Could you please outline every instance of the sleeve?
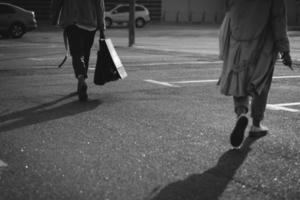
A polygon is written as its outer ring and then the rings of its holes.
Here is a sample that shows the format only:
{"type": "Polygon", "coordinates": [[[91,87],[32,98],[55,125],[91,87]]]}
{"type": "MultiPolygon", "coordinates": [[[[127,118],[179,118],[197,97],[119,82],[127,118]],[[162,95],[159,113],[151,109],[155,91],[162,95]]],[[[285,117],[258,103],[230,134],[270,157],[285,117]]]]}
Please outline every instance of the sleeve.
{"type": "Polygon", "coordinates": [[[105,5],[104,0],[96,0],[96,3],[97,7],[96,5],[97,17],[97,23],[98,29],[103,30],[105,30],[105,5]]]}
{"type": "Polygon", "coordinates": [[[63,2],[63,0],[52,0],[51,3],[51,8],[50,6],[51,12],[51,23],[52,25],[56,25],[58,21],[59,16],[62,8],[63,2]]]}
{"type": "Polygon", "coordinates": [[[271,18],[272,28],[275,39],[276,47],[279,52],[283,52],[290,51],[289,38],[288,40],[287,31],[287,19],[286,6],[284,0],[273,0],[273,2],[271,14],[271,18]]]}

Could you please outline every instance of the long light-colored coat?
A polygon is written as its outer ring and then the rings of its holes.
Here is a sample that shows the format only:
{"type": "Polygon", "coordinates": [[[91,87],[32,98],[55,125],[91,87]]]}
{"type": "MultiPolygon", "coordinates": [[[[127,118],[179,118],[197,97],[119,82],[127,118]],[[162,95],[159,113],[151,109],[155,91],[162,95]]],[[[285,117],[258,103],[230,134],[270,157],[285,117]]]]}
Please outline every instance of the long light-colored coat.
{"type": "Polygon", "coordinates": [[[271,84],[275,63],[279,52],[289,51],[289,43],[287,35],[287,29],[286,8],[284,0],[226,0],[226,6],[227,12],[220,30],[220,57],[223,61],[223,69],[219,81],[222,94],[237,97],[258,95],[267,87],[271,84]]]}

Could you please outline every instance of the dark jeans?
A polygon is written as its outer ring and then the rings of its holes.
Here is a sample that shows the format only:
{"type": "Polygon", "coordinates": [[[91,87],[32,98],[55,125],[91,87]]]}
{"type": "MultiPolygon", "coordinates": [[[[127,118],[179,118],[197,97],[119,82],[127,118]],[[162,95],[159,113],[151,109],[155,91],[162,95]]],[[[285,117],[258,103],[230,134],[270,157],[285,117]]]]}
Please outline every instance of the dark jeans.
{"type": "Polygon", "coordinates": [[[96,31],[88,31],[80,28],[75,25],[70,25],[72,26],[68,26],[65,30],[67,35],[69,45],[70,53],[72,57],[72,63],[74,70],[75,76],[77,77],[80,75],[84,75],[85,78],[87,78],[87,74],[89,62],[90,53],[92,45],[93,45],[95,34],[96,31]]]}

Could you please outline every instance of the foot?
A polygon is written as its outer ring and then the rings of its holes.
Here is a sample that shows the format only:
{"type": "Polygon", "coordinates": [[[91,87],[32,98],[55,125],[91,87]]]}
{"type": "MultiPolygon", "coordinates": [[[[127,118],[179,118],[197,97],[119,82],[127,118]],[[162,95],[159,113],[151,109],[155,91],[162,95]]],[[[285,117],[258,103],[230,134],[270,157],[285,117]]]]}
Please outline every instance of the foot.
{"type": "Polygon", "coordinates": [[[236,148],[240,146],[242,143],[244,139],[244,134],[245,130],[247,127],[248,123],[248,119],[246,115],[244,114],[243,114],[238,117],[238,118],[235,126],[231,134],[230,139],[231,145],[236,148]]]}
{"type": "Polygon", "coordinates": [[[259,127],[252,125],[249,132],[249,137],[260,137],[265,136],[268,132],[270,130],[266,127],[262,125],[259,126],[259,127]]]}
{"type": "Polygon", "coordinates": [[[81,101],[87,101],[88,96],[87,93],[87,85],[85,81],[85,78],[83,76],[79,76],[78,79],[78,86],[77,90],[79,99],[81,101]]]}

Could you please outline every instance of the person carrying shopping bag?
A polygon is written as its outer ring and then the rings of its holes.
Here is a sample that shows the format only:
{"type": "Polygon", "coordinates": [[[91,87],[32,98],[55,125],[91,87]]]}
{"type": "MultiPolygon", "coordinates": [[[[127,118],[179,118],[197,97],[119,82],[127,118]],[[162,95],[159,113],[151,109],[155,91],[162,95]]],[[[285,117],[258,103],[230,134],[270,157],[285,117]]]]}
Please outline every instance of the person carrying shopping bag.
{"type": "Polygon", "coordinates": [[[237,116],[237,120],[230,137],[231,145],[238,148],[243,142],[244,134],[248,124],[248,119],[247,114],[250,106],[252,123],[249,134],[250,137],[256,137],[265,135],[269,129],[261,124],[263,120],[272,79],[275,64],[279,54],[281,55],[284,65],[291,67],[292,63],[290,55],[290,51],[289,40],[287,34],[287,27],[286,6],[284,0],[226,0],[226,15],[220,29],[219,41],[220,47],[220,57],[223,61],[223,67],[219,82],[221,93],[227,96],[233,96],[234,109],[237,116]],[[249,99],[252,98],[251,105],[249,99]]]}
{"type": "Polygon", "coordinates": [[[93,44],[96,31],[100,29],[100,38],[104,38],[105,24],[105,15],[104,17],[105,7],[104,0],[52,0],[51,4],[52,24],[54,25],[58,25],[64,29],[64,36],[65,40],[66,48],[69,48],[72,59],[72,63],[74,71],[75,76],[78,80],[77,89],[78,96],[80,101],[87,101],[88,97],[87,92],[87,86],[86,81],[90,56],[91,48],[93,44]]]}

